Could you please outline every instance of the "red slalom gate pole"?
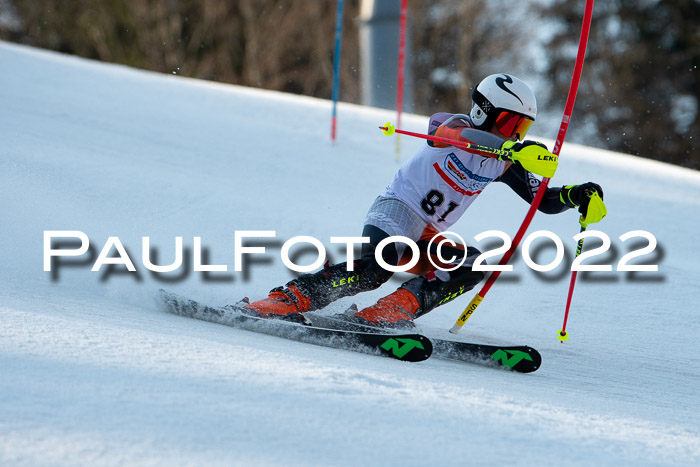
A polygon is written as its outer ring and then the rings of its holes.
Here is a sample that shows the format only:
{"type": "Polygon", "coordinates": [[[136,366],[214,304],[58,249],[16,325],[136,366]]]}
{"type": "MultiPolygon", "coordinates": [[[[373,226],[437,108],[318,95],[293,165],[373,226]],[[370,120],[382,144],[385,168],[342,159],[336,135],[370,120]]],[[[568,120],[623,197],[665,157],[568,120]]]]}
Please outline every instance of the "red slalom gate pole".
{"type": "MultiPolygon", "coordinates": [[[[404,73],[405,53],[406,22],[407,12],[407,0],[402,0],[400,11],[399,44],[397,80],[397,94],[396,98],[397,108],[397,126],[401,127],[401,119],[403,104],[404,73]]],[[[395,155],[396,159],[400,159],[400,138],[396,137],[395,155]]]]}
{"type": "MultiPolygon", "coordinates": [[[[594,0],[586,0],[582,27],[572,80],[570,86],[563,117],[553,151],[554,155],[559,155],[570,121],[579,85],[590,28],[594,0]]],[[[504,255],[499,262],[499,265],[507,264],[517,248],[532,220],[536,211],[539,206],[548,186],[550,178],[544,177],[522,224],[516,234],[510,249],[504,255]]],[[[467,306],[449,332],[458,333],[479,305],[500,275],[500,271],[493,271],[482,288],[467,306]]],[[[572,285],[570,293],[574,290],[572,285]]]]}

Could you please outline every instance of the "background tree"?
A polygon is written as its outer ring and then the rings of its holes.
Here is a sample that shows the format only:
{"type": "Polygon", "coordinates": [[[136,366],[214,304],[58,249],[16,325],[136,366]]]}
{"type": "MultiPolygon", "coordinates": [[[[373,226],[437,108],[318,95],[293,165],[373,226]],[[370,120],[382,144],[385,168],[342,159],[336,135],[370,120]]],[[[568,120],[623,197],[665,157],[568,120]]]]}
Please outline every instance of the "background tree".
{"type": "MultiPolygon", "coordinates": [[[[700,59],[700,3],[696,0],[609,0],[596,3],[583,77],[573,117],[575,122],[584,121],[585,125],[571,125],[571,140],[700,169],[700,159],[696,153],[700,136],[699,114],[700,82],[698,78],[700,59]]],[[[559,26],[546,47],[549,56],[548,71],[553,87],[549,105],[563,106],[570,79],[569,67],[578,37],[584,2],[555,1],[539,11],[541,15],[559,26]]]]}
{"type": "Polygon", "coordinates": [[[509,18],[516,16],[521,9],[512,5],[511,1],[497,0],[486,2],[478,0],[447,0],[437,1],[421,0],[409,3],[409,16],[412,20],[414,93],[415,111],[422,114],[431,114],[437,110],[466,113],[470,110],[472,89],[484,76],[505,70],[519,69],[522,73],[529,74],[531,70],[523,70],[521,42],[511,40],[523,33],[521,22],[514,21],[508,28],[502,28],[509,18]]]}
{"type": "MultiPolygon", "coordinates": [[[[0,0],[0,17],[14,15],[17,20],[4,25],[0,20],[0,38],[104,61],[120,63],[135,67],[230,83],[330,98],[332,88],[335,2],[260,0],[36,0],[30,1],[0,0]]],[[[357,70],[359,58],[357,25],[353,22],[359,10],[359,0],[345,1],[344,38],[341,99],[353,102],[359,97],[357,70]]]]}

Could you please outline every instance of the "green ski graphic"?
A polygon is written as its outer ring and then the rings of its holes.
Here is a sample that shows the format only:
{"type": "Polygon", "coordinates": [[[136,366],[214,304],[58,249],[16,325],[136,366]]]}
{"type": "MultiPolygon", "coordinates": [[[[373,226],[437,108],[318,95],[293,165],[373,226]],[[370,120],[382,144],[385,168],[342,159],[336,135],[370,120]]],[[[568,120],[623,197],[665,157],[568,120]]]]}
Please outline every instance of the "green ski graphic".
{"type": "Polygon", "coordinates": [[[532,361],[532,357],[527,353],[522,351],[516,350],[509,350],[499,349],[490,356],[495,360],[499,361],[505,366],[512,369],[516,365],[523,359],[530,361],[532,361]]]}
{"type": "Polygon", "coordinates": [[[397,358],[401,359],[409,352],[415,348],[424,349],[423,345],[420,341],[408,338],[388,338],[380,347],[387,351],[391,351],[397,358]]]}

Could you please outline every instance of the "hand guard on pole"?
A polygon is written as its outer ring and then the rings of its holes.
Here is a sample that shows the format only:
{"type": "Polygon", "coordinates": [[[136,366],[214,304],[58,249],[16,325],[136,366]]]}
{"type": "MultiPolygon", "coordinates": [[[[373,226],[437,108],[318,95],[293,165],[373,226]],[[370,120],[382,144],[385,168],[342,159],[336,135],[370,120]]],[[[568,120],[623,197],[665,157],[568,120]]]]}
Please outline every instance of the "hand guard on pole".
{"type": "Polygon", "coordinates": [[[580,185],[572,185],[563,187],[560,193],[560,200],[568,206],[573,208],[578,207],[578,210],[581,215],[579,222],[585,228],[590,224],[600,222],[607,214],[607,210],[603,200],[604,196],[603,191],[601,186],[592,182],[588,182],[580,185]]]}
{"type": "Polygon", "coordinates": [[[498,157],[502,160],[509,160],[518,163],[526,170],[537,175],[549,178],[552,178],[558,166],[558,156],[548,151],[547,147],[542,143],[529,140],[521,142],[506,141],[500,149],[511,152],[510,156],[498,157]]]}

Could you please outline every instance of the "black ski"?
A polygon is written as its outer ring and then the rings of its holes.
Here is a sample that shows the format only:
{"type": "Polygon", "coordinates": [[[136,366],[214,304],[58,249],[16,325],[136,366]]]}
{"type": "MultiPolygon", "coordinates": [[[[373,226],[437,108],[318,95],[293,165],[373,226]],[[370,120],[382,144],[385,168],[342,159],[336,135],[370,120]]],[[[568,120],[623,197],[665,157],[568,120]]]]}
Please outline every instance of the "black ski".
{"type": "MultiPolygon", "coordinates": [[[[542,358],[538,351],[528,346],[500,346],[447,340],[430,337],[433,347],[433,356],[439,358],[469,362],[504,368],[523,373],[535,372],[541,365],[542,358]]],[[[334,328],[365,332],[383,332],[382,328],[360,324],[350,321],[342,315],[328,316],[307,313],[306,317],[311,321],[312,325],[328,328],[334,328]]]]}
{"type": "Polygon", "coordinates": [[[165,309],[174,314],[216,323],[302,342],[372,354],[386,356],[404,361],[415,362],[426,360],[431,356],[433,349],[431,341],[424,336],[414,333],[363,332],[338,329],[331,329],[275,319],[265,319],[248,315],[240,311],[241,304],[222,307],[213,307],[161,290],[160,297],[165,309]]]}
{"type": "Polygon", "coordinates": [[[431,338],[434,348],[434,356],[440,358],[487,364],[495,366],[501,366],[522,373],[528,373],[536,371],[541,365],[542,358],[538,351],[528,346],[501,346],[481,344],[431,338]]]}

